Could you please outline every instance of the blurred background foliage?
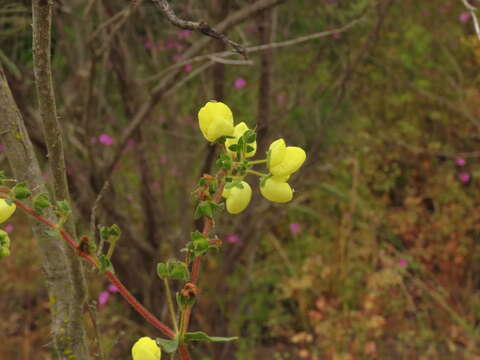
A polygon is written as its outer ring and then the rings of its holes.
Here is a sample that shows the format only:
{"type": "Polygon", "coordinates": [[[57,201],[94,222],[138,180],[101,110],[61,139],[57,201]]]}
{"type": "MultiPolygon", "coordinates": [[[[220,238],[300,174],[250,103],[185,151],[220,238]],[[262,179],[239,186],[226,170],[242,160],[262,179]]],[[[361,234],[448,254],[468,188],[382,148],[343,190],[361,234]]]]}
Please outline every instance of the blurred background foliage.
{"type": "MultiPolygon", "coordinates": [[[[270,141],[283,136],[289,144],[305,147],[308,157],[306,165],[292,180],[297,194],[288,206],[270,204],[257,195],[245,214],[218,218],[218,235],[225,241],[221,254],[208,258],[200,279],[201,297],[195,308],[192,327],[215,335],[242,336],[235,344],[198,346],[193,356],[197,359],[479,359],[480,289],[479,163],[480,125],[479,79],[480,41],[474,36],[472,20],[460,1],[368,0],[291,1],[253,16],[228,30],[229,37],[247,46],[287,40],[317,32],[339,28],[355,20],[362,19],[348,30],[296,45],[250,54],[253,65],[221,64],[207,58],[172,68],[203,36],[183,31],[168,23],[150,1],[61,1],[56,1],[52,58],[59,111],[64,133],[69,179],[80,233],[88,233],[91,208],[112,164],[113,175],[98,210],[99,224],[119,223],[124,234],[113,259],[117,274],[144,303],[168,323],[163,288],[154,271],[157,261],[178,255],[195,226],[191,193],[199,176],[212,168],[214,149],[206,145],[198,130],[196,112],[209,98],[223,101],[232,108],[236,121],[259,127],[263,152],[270,141]],[[125,130],[158,83],[177,70],[166,91],[155,100],[141,127],[127,140],[119,160],[111,163],[125,130]]],[[[12,256],[2,261],[0,303],[1,359],[49,359],[48,302],[33,241],[24,216],[18,216],[5,226],[12,234],[12,256]]],[[[0,58],[41,160],[46,163],[46,148],[40,128],[33,81],[31,42],[31,12],[29,1],[2,0],[0,10],[0,58]]],[[[94,273],[89,271],[91,299],[105,359],[128,359],[131,342],[140,335],[158,336],[94,273]]],[[[253,2],[249,0],[171,1],[180,16],[215,23],[253,2]]],[[[202,52],[206,54],[225,50],[223,44],[212,42],[202,52]]],[[[90,319],[86,317],[93,342],[95,330],[90,319]]],[[[2,167],[9,167],[1,154],[2,167]]]]}

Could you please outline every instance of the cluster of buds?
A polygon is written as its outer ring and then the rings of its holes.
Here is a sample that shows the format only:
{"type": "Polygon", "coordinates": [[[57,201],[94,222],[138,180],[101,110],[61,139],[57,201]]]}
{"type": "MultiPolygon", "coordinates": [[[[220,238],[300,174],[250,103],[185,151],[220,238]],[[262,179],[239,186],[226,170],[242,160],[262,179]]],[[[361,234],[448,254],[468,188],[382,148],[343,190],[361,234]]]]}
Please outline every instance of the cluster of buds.
{"type": "Polygon", "coordinates": [[[293,190],[287,181],[291,175],[299,169],[306,159],[306,153],[301,147],[287,146],[284,139],[278,139],[271,144],[268,150],[266,159],[256,160],[250,160],[256,154],[257,148],[255,131],[250,129],[243,121],[235,126],[232,112],[228,106],[223,103],[215,101],[210,101],[201,108],[198,114],[199,125],[202,133],[208,141],[224,144],[225,153],[219,158],[227,171],[227,184],[222,194],[226,201],[227,211],[232,214],[240,213],[248,206],[252,195],[252,190],[249,184],[244,180],[247,174],[254,174],[260,176],[260,192],[267,199],[274,202],[284,203],[293,199],[293,190]],[[265,164],[269,173],[262,173],[252,170],[253,166],[258,164],[265,164]]]}

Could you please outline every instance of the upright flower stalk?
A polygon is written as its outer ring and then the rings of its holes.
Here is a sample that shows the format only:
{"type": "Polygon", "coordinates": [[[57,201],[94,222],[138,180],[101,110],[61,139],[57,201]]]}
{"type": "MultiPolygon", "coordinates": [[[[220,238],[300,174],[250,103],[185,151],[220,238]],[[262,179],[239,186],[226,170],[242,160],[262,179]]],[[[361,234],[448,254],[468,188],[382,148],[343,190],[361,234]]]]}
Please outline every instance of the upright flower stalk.
{"type": "MultiPolygon", "coordinates": [[[[199,277],[202,258],[221,247],[222,242],[214,232],[214,218],[216,213],[224,209],[231,214],[239,214],[247,208],[252,196],[252,188],[246,178],[253,175],[259,177],[260,193],[268,200],[280,203],[289,202],[293,197],[293,190],[287,182],[292,174],[299,170],[306,158],[305,151],[298,147],[286,146],[284,139],[279,139],[271,144],[264,159],[253,159],[257,150],[255,131],[249,128],[244,122],[234,125],[233,114],[228,106],[220,102],[210,101],[200,109],[198,116],[200,130],[206,139],[219,145],[223,150],[216,163],[218,170],[214,176],[207,174],[203,175],[194,192],[198,202],[195,212],[195,218],[203,218],[203,232],[195,231],[191,233],[191,239],[182,250],[186,253],[184,261],[173,259],[157,264],[157,273],[164,283],[173,330],[159,320],[136,299],[115,275],[111,259],[117,242],[121,235],[121,229],[116,225],[101,227],[100,232],[102,243],[106,242],[110,244],[106,254],[97,253],[96,244],[86,236],[77,241],[63,226],[69,220],[70,208],[66,201],[51,202],[45,193],[39,194],[32,198],[32,207],[26,205],[22,200],[32,197],[26,183],[19,183],[11,188],[0,184],[0,222],[5,221],[18,209],[32,216],[51,229],[54,235],[63,238],[76,255],[84,259],[93,266],[112,283],[127,302],[150,323],[167,337],[152,339],[144,335],[133,344],[131,351],[133,360],[159,360],[163,353],[179,353],[182,360],[191,360],[187,347],[193,341],[224,342],[236,340],[238,337],[223,337],[211,336],[201,331],[189,332],[190,319],[193,307],[197,299],[199,277]],[[177,306],[176,311],[169,280],[180,280],[185,284],[175,294],[177,306]],[[41,214],[47,209],[55,211],[59,223],[54,223],[41,214]],[[265,166],[266,170],[258,171],[252,168],[259,165],[265,166]]],[[[10,240],[6,234],[0,232],[0,256],[8,256],[10,240]]],[[[0,183],[5,184],[4,174],[0,174],[0,183]]]]}

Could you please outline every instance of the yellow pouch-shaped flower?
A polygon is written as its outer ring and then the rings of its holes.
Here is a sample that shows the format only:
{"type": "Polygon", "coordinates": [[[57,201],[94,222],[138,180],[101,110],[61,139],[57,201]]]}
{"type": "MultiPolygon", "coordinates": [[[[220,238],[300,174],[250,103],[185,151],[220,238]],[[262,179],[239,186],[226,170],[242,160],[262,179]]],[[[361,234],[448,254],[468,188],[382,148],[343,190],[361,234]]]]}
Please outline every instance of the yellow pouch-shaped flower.
{"type": "Polygon", "coordinates": [[[288,177],[274,177],[268,178],[265,182],[263,186],[260,186],[260,191],[263,196],[267,199],[273,202],[283,203],[288,202],[293,199],[293,191],[289,184],[285,181],[289,178],[288,177]]]}
{"type": "Polygon", "coordinates": [[[306,159],[306,153],[302,148],[298,147],[286,146],[283,139],[278,139],[271,144],[269,148],[270,152],[269,163],[268,165],[270,173],[276,177],[290,175],[299,169],[306,159]]]}
{"type": "Polygon", "coordinates": [[[161,360],[161,350],[154,340],[149,337],[142,337],[134,344],[131,351],[133,360],[161,360]]]}
{"type": "Polygon", "coordinates": [[[236,186],[229,189],[225,189],[222,194],[223,197],[226,198],[226,208],[229,213],[233,214],[237,214],[243,211],[248,205],[251,199],[252,191],[250,186],[247,182],[243,181],[241,183],[243,188],[236,187],[236,186]]]}
{"type": "Polygon", "coordinates": [[[11,205],[7,204],[6,200],[4,199],[0,199],[0,223],[2,223],[9,219],[16,209],[16,205],[12,203],[11,205]]]}
{"type": "Polygon", "coordinates": [[[221,102],[209,101],[199,111],[198,116],[200,129],[205,138],[209,141],[213,142],[223,136],[232,136],[234,132],[233,120],[233,116],[232,112],[228,106],[221,102]]]}
{"type": "MultiPolygon", "coordinates": [[[[228,151],[229,146],[233,145],[238,143],[238,141],[243,134],[248,130],[249,130],[248,126],[243,122],[241,122],[234,127],[234,131],[233,135],[236,139],[230,139],[230,138],[225,141],[225,145],[229,154],[232,155],[235,153],[229,150],[228,151]]],[[[257,145],[256,141],[253,143],[247,144],[254,148],[255,149],[249,152],[244,155],[248,158],[251,157],[255,155],[257,149],[257,145]]]]}

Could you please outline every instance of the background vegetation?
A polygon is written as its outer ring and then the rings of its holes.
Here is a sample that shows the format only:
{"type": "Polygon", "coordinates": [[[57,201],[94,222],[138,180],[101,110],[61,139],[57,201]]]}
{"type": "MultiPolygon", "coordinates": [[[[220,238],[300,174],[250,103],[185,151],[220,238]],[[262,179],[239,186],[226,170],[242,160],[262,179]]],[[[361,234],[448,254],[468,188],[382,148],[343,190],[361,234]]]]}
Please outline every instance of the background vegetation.
{"type": "MultiPolygon", "coordinates": [[[[189,51],[206,38],[200,34],[183,31],[169,24],[150,1],[101,0],[56,2],[53,44],[54,81],[65,143],[69,179],[79,233],[88,233],[91,209],[104,181],[112,174],[110,184],[98,208],[98,223],[118,223],[124,231],[113,260],[118,275],[145,304],[168,323],[162,286],[154,271],[157,261],[177,255],[194,227],[192,189],[201,174],[211,168],[214,150],[206,145],[198,130],[196,112],[207,100],[215,98],[229,104],[237,120],[257,127],[268,141],[283,136],[289,144],[298,144],[307,150],[307,164],[292,180],[296,198],[287,206],[275,206],[255,195],[254,205],[239,216],[222,216],[217,222],[219,236],[225,241],[220,254],[206,261],[200,282],[201,294],[191,325],[210,334],[242,337],[234,344],[197,347],[194,359],[480,359],[479,336],[480,312],[480,250],[479,185],[480,103],[479,90],[480,40],[474,36],[473,24],[461,1],[367,0],[291,1],[252,16],[228,30],[229,37],[246,46],[289,40],[354,23],[350,28],[310,41],[250,54],[253,64],[226,64],[206,58],[192,62],[189,51]],[[125,139],[126,130],[150,98],[151,105],[139,128],[125,139]]],[[[0,273],[1,359],[50,359],[48,303],[34,241],[24,217],[17,216],[3,228],[11,232],[13,256],[2,260],[0,273]]],[[[28,1],[3,0],[0,9],[0,58],[43,165],[48,161],[35,99],[31,44],[31,9],[28,1]]],[[[88,272],[90,294],[106,359],[129,359],[129,349],[136,336],[157,335],[94,272],[88,272]]],[[[188,1],[172,2],[180,17],[217,23],[251,2],[228,0],[188,1]]],[[[213,41],[201,51],[202,55],[225,50],[224,45],[213,41]]],[[[9,169],[1,154],[2,168],[9,169]]],[[[91,339],[95,328],[89,323],[91,339]]]]}

